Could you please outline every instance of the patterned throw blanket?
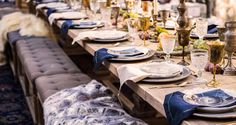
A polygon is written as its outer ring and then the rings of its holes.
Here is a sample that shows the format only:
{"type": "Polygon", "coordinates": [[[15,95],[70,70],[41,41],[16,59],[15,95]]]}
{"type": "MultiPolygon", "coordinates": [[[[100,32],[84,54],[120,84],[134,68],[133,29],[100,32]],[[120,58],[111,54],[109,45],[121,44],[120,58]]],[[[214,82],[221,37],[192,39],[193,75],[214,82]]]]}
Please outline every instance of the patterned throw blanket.
{"type": "Polygon", "coordinates": [[[44,111],[45,125],[57,125],[61,124],[66,125],[147,125],[146,123],[138,119],[132,117],[123,110],[114,97],[112,97],[109,90],[104,86],[100,83],[94,80],[93,79],[90,83],[81,85],[77,87],[63,90],[51,96],[46,99],[43,105],[44,111]]]}

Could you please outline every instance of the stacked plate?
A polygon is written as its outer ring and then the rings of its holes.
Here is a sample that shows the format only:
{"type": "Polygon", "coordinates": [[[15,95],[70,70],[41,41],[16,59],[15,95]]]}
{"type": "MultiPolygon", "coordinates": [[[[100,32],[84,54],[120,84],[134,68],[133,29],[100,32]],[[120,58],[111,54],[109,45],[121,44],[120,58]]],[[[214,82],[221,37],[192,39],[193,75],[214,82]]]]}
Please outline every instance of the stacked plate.
{"type": "Polygon", "coordinates": [[[112,58],[109,60],[120,61],[134,61],[146,59],[152,57],[155,53],[154,51],[144,47],[113,47],[115,48],[110,48],[108,49],[108,53],[115,55],[118,55],[118,58],[112,58]]]}
{"type": "Polygon", "coordinates": [[[81,21],[74,21],[73,24],[74,24],[73,28],[78,29],[85,29],[89,28],[102,27],[104,24],[100,21],[95,21],[87,20],[83,20],[81,21]]]}
{"type": "Polygon", "coordinates": [[[141,70],[149,74],[152,74],[147,78],[142,81],[149,82],[166,82],[164,83],[175,81],[181,80],[187,78],[191,73],[191,71],[186,67],[176,64],[164,62],[159,62],[161,63],[152,63],[145,65],[142,68],[141,66],[141,70]]]}
{"type": "Polygon", "coordinates": [[[222,96],[215,94],[217,95],[209,96],[201,96],[203,97],[192,96],[186,95],[182,98],[187,102],[191,104],[197,105],[201,106],[197,108],[197,112],[193,114],[195,116],[207,118],[215,118],[219,119],[230,118],[236,118],[236,94],[234,91],[230,91],[226,89],[221,89],[228,95],[224,95],[222,96]]]}
{"type": "Polygon", "coordinates": [[[99,42],[105,42],[103,43],[111,42],[115,42],[124,41],[128,39],[129,37],[128,33],[126,32],[115,30],[101,30],[97,31],[89,31],[81,32],[75,40],[76,41],[82,40],[87,38],[88,39],[92,41],[99,42]]]}

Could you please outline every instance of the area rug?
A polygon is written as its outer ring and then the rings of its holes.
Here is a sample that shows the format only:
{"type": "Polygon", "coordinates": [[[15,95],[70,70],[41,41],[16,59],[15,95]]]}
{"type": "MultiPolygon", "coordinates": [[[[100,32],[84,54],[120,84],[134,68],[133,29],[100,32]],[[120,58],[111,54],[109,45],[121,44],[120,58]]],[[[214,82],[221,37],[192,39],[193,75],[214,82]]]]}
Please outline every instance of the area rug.
{"type": "Polygon", "coordinates": [[[11,69],[9,65],[5,65],[0,67],[0,125],[33,125],[33,121],[23,93],[23,91],[20,85],[20,83],[16,83],[11,69]]]}

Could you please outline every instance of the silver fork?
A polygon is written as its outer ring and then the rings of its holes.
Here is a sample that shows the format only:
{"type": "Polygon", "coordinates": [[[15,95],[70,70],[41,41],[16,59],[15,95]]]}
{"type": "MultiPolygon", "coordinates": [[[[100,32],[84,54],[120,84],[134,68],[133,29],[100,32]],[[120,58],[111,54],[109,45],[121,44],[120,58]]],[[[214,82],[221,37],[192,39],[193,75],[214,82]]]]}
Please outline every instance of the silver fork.
{"type": "Polygon", "coordinates": [[[148,89],[158,89],[169,88],[182,87],[188,86],[186,85],[193,83],[190,81],[184,81],[186,82],[182,82],[177,84],[163,85],[159,86],[151,87],[148,89]]]}

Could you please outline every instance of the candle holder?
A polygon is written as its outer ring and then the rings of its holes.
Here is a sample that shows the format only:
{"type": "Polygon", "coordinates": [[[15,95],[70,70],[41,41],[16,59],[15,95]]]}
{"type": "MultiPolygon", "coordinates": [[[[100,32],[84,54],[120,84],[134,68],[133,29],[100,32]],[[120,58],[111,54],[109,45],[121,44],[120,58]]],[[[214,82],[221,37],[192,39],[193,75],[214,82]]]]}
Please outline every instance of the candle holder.
{"type": "Polygon", "coordinates": [[[158,39],[157,25],[158,21],[156,20],[158,19],[158,15],[153,14],[152,16],[153,20],[154,32],[154,43],[157,43],[158,39]]]}
{"type": "Polygon", "coordinates": [[[186,12],[187,8],[185,4],[185,0],[180,0],[180,4],[178,5],[177,9],[179,13],[179,18],[178,16],[177,22],[179,26],[179,28],[185,28],[187,26],[188,22],[188,20],[186,16],[186,12]]]}
{"type": "Polygon", "coordinates": [[[112,13],[114,20],[115,18],[115,24],[117,30],[118,20],[119,15],[120,7],[116,6],[112,6],[112,13]]]}
{"type": "Polygon", "coordinates": [[[189,44],[190,39],[190,35],[191,29],[177,29],[177,37],[179,45],[182,46],[182,58],[181,62],[177,63],[184,66],[190,65],[189,64],[189,63],[185,61],[185,46],[188,46],[189,44]]]}
{"type": "Polygon", "coordinates": [[[178,28],[176,30],[178,35],[177,37],[179,45],[183,47],[182,52],[182,58],[181,62],[178,63],[178,64],[186,66],[190,64],[184,60],[186,59],[184,58],[185,54],[185,46],[188,46],[189,44],[190,39],[189,36],[190,38],[190,33],[192,29],[188,27],[189,23],[187,18],[186,15],[186,11],[187,9],[185,4],[185,0],[179,0],[180,2],[180,3],[177,8],[177,9],[179,13],[178,20],[177,18],[178,28]]]}
{"type": "Polygon", "coordinates": [[[164,27],[165,28],[166,27],[166,23],[169,17],[170,13],[170,11],[168,10],[160,10],[159,13],[161,17],[164,27]]]}
{"type": "Polygon", "coordinates": [[[236,70],[232,63],[232,53],[235,52],[236,52],[236,21],[229,21],[231,22],[226,22],[226,25],[225,23],[227,30],[227,32],[225,34],[225,43],[226,41],[225,51],[227,51],[228,59],[227,65],[224,68],[224,75],[236,75],[236,70]]]}

